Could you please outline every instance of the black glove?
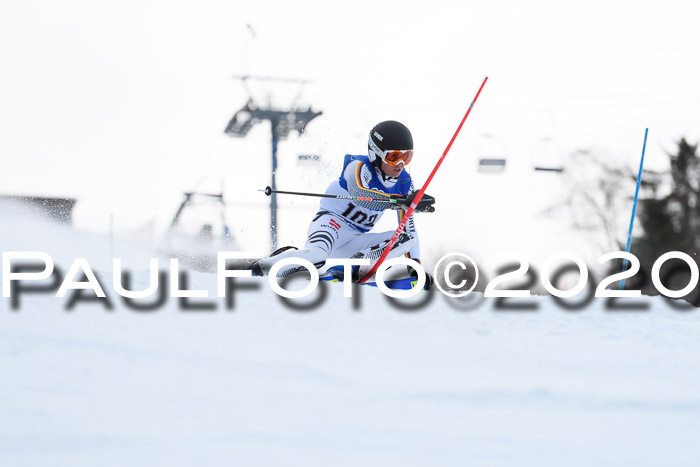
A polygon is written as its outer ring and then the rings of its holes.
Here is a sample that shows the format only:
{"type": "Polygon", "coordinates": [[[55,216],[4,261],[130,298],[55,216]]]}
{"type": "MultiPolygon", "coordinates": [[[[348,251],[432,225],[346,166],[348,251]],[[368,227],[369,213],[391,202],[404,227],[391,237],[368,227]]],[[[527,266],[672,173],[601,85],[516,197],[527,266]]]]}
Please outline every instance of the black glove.
{"type": "MultiPolygon", "coordinates": [[[[434,212],[435,210],[434,206],[435,202],[435,198],[431,196],[425,193],[421,199],[413,212],[434,212]]],[[[397,201],[398,206],[404,209],[408,209],[418,192],[416,191],[404,196],[394,196],[397,201]]]]}

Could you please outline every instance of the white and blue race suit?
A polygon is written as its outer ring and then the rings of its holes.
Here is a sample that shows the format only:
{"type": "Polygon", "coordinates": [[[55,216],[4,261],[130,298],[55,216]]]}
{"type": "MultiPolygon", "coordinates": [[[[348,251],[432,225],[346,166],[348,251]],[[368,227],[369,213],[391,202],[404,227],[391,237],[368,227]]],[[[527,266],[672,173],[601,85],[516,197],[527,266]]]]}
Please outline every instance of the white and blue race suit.
{"type": "MultiPolygon", "coordinates": [[[[381,255],[396,230],[375,233],[370,232],[388,208],[397,210],[399,222],[405,212],[389,201],[392,195],[403,196],[414,190],[411,177],[404,169],[397,179],[388,177],[371,164],[367,156],[346,155],[340,177],[330,184],[325,193],[344,196],[376,198],[371,201],[330,198],[322,198],[320,208],[309,226],[305,247],[300,250],[287,251],[282,254],[260,261],[265,274],[275,262],[285,257],[300,257],[308,260],[318,268],[323,266],[327,258],[343,258],[358,257],[370,259],[370,266],[361,268],[360,274],[369,269],[381,255]],[[387,201],[375,200],[386,197],[387,201]]],[[[396,241],[387,258],[400,256],[405,254],[414,259],[420,258],[420,247],[412,214],[407,222],[404,232],[396,241]]],[[[279,276],[287,275],[284,270],[280,270],[279,276]]],[[[290,268],[288,273],[295,272],[290,268]]]]}

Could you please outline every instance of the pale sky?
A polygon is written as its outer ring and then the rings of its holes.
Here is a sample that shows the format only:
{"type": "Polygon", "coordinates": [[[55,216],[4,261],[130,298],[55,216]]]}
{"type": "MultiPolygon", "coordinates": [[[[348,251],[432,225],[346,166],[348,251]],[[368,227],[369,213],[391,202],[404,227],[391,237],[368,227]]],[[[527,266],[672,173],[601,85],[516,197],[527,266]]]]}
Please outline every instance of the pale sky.
{"type": "MultiPolygon", "coordinates": [[[[3,162],[0,172],[0,193],[74,196],[80,199],[75,222],[85,228],[104,230],[110,212],[125,229],[154,217],[169,220],[184,190],[197,186],[218,189],[223,182],[229,202],[250,208],[246,218],[267,222],[266,200],[256,191],[269,183],[269,128],[261,124],[243,141],[222,134],[227,122],[247,97],[234,75],[249,74],[315,80],[303,96],[325,115],[310,124],[306,135],[281,144],[279,188],[323,190],[338,169],[343,154],[366,152],[366,135],[373,124],[386,119],[400,120],[412,128],[417,151],[411,174],[422,183],[441,154],[485,75],[490,79],[431,191],[440,199],[460,197],[473,209],[478,198],[484,224],[511,214],[484,205],[490,199],[522,197],[521,189],[544,190],[542,179],[532,179],[538,142],[549,137],[561,158],[580,148],[595,148],[636,167],[646,126],[650,128],[646,166],[663,168],[665,153],[681,135],[697,142],[700,117],[700,69],[697,58],[698,5],[691,2],[542,1],[418,2],[366,2],[118,1],[5,1],[0,12],[0,150],[3,162]],[[494,149],[508,156],[508,179],[477,174],[476,160],[494,149]],[[296,165],[295,155],[306,152],[320,153],[325,160],[322,169],[296,165]]],[[[314,201],[290,208],[313,211],[314,201]]],[[[543,190],[535,204],[550,196],[543,190]]],[[[466,204],[444,204],[456,209],[466,204]]]]}

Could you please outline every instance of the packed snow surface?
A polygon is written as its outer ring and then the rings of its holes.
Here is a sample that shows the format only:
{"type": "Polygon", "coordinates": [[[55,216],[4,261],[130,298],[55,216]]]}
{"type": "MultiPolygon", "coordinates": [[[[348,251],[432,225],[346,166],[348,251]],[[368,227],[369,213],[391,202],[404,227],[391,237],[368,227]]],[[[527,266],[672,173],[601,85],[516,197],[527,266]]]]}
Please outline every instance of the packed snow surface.
{"type": "MultiPolygon", "coordinates": [[[[114,308],[110,310],[99,302],[78,302],[72,310],[52,294],[22,294],[19,308],[12,311],[9,299],[0,300],[0,466],[232,466],[390,466],[483,465],[620,466],[697,465],[700,449],[695,439],[700,429],[700,313],[673,309],[661,297],[640,299],[650,307],[645,311],[609,311],[601,299],[576,312],[564,310],[547,297],[530,298],[539,308],[534,311],[500,311],[477,294],[467,301],[449,299],[436,292],[428,303],[412,311],[398,309],[377,289],[363,288],[359,300],[343,298],[341,285],[329,284],[323,302],[302,312],[287,305],[261,280],[248,281],[254,289],[235,289],[232,310],[216,297],[215,275],[188,271],[188,288],[208,290],[210,299],[190,299],[190,303],[213,303],[214,310],[186,310],[174,297],[153,311],[133,311],[113,292],[107,257],[115,248],[108,240],[5,215],[0,224],[1,251],[38,250],[49,252],[65,272],[72,257],[86,257],[96,270],[114,308]]],[[[148,276],[138,248],[119,244],[116,255],[130,257],[135,289],[147,285],[148,276]]]]}

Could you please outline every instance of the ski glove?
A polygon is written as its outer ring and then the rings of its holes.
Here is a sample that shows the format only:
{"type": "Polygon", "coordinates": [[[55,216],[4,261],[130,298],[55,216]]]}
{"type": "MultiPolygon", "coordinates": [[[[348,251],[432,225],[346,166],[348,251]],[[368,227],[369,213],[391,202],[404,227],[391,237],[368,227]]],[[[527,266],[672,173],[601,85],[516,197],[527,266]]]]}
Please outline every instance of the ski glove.
{"type": "MultiPolygon", "coordinates": [[[[419,202],[414,211],[417,212],[434,212],[435,210],[434,206],[435,202],[435,198],[425,193],[419,202]]],[[[418,192],[416,191],[404,196],[391,196],[397,200],[397,206],[403,209],[408,209],[418,192]]]]}

